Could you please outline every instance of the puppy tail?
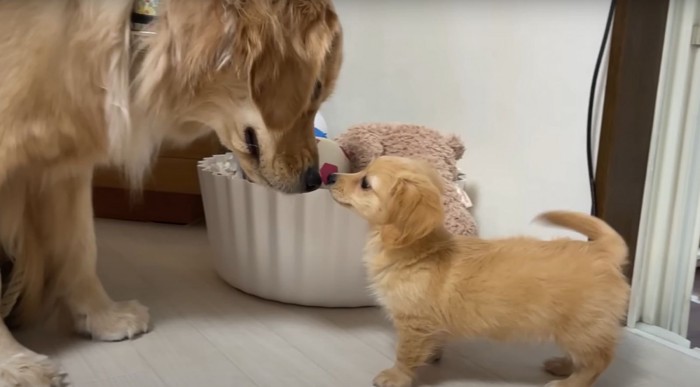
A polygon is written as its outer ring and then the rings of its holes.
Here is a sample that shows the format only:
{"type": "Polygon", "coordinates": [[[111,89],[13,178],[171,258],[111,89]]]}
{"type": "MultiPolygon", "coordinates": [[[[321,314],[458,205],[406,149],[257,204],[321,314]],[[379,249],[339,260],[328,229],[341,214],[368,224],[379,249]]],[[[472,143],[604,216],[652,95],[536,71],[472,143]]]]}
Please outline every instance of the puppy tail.
{"type": "Polygon", "coordinates": [[[539,221],[573,230],[587,236],[593,244],[602,250],[608,258],[616,264],[621,266],[627,263],[628,255],[628,248],[626,243],[622,237],[609,225],[604,221],[598,218],[583,213],[568,211],[552,211],[541,214],[537,218],[539,221]]]}

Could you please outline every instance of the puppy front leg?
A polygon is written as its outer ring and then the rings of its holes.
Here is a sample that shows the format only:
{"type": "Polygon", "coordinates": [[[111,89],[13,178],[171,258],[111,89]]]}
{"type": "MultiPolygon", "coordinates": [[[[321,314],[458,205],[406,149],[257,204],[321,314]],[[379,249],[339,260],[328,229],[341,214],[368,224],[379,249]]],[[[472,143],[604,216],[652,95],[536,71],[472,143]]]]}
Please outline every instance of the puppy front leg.
{"type": "Polygon", "coordinates": [[[46,224],[54,223],[47,231],[54,233],[51,237],[54,254],[50,275],[58,275],[52,279],[61,299],[71,312],[77,331],[98,340],[109,341],[118,341],[148,331],[149,319],[148,310],[136,301],[114,302],[107,294],[96,272],[96,246],[91,196],[91,172],[85,174],[57,183],[56,191],[52,193],[46,202],[54,202],[53,219],[46,224]]]}
{"type": "Polygon", "coordinates": [[[416,327],[408,325],[397,325],[398,335],[398,343],[396,359],[394,367],[384,370],[374,379],[373,383],[375,387],[411,387],[416,369],[426,363],[438,360],[441,355],[441,350],[442,340],[438,334],[424,327],[416,327]]]}

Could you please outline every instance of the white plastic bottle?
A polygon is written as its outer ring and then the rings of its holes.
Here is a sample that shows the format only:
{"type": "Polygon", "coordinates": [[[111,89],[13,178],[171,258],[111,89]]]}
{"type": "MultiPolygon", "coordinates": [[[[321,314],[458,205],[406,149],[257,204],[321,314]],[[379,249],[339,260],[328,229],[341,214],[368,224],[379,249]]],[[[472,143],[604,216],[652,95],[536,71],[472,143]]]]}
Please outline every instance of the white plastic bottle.
{"type": "Polygon", "coordinates": [[[328,138],[330,137],[328,132],[327,125],[325,120],[319,110],[316,114],[314,120],[314,128],[315,136],[317,137],[328,138]]]}

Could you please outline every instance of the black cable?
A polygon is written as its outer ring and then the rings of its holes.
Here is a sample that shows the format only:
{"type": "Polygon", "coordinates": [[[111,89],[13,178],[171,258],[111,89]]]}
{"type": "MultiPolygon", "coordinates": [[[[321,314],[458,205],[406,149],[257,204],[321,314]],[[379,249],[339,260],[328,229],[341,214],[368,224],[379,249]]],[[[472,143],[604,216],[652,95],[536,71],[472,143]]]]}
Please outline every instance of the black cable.
{"type": "Polygon", "coordinates": [[[603,56],[607,45],[608,38],[611,28],[616,5],[616,0],[611,0],[610,7],[605,28],[596,63],[593,75],[589,98],[587,121],[587,160],[589,185],[591,196],[591,215],[596,215],[596,209],[597,205],[596,196],[596,186],[595,175],[593,167],[592,134],[592,127],[593,111],[595,100],[595,95],[598,78],[603,56]]]}

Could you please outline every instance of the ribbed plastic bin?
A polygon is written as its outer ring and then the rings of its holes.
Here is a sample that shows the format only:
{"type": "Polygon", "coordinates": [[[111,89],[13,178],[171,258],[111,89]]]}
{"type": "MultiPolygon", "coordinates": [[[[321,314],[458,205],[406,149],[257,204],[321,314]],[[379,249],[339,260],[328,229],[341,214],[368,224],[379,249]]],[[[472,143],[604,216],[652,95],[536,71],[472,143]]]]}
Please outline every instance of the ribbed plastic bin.
{"type": "Polygon", "coordinates": [[[209,239],[214,252],[214,266],[219,275],[232,286],[244,292],[270,300],[308,306],[333,307],[358,307],[376,305],[369,291],[362,260],[368,229],[366,222],[347,209],[336,204],[325,189],[299,195],[286,195],[242,179],[232,155],[216,155],[199,162],[199,174],[209,239]]]}
{"type": "MultiPolygon", "coordinates": [[[[214,251],[214,266],[219,275],[232,286],[244,292],[269,300],[307,306],[330,307],[359,307],[377,305],[369,292],[363,261],[363,253],[369,230],[365,221],[349,210],[335,203],[325,188],[306,194],[287,195],[244,180],[232,154],[212,156],[199,162],[199,176],[210,243],[214,251]]],[[[463,176],[455,183],[463,190],[466,184],[463,176]]]]}

